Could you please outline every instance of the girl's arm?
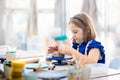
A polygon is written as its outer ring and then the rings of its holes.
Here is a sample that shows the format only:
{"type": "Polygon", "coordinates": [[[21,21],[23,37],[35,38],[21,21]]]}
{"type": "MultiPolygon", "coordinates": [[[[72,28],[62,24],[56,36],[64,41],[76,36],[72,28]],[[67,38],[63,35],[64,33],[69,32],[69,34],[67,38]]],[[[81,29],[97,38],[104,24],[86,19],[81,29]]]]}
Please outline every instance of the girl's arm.
{"type": "Polygon", "coordinates": [[[87,56],[80,53],[76,50],[75,49],[71,49],[70,51],[74,58],[74,60],[78,60],[76,61],[81,60],[80,63],[81,61],[81,66],[84,66],[86,64],[97,64],[98,60],[102,59],[102,55],[101,57],[99,49],[95,48],[94,48],[89,51],[89,55],[87,56]]]}
{"type": "Polygon", "coordinates": [[[74,57],[72,58],[76,61],[79,61],[80,59],[81,65],[88,64],[95,64],[99,61],[98,60],[102,59],[102,55],[101,57],[100,52],[98,48],[94,48],[89,51],[89,55],[88,56],[84,55],[71,47],[67,45],[62,45],[59,47],[59,51],[62,53],[66,54],[70,54],[74,57]]]}

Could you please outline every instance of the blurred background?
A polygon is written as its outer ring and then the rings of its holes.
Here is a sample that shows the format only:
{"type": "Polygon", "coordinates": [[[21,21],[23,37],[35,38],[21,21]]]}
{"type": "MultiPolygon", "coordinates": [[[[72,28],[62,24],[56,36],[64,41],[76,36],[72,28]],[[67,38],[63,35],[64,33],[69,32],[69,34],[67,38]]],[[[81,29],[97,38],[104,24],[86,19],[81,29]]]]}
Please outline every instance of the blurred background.
{"type": "Polygon", "coordinates": [[[119,29],[120,23],[120,0],[0,0],[0,45],[6,45],[15,46],[19,49],[24,50],[33,50],[37,51],[42,54],[43,53],[47,43],[49,40],[49,38],[62,35],[68,34],[68,30],[67,28],[69,19],[76,14],[83,11],[87,12],[92,18],[94,20],[95,26],[97,33],[97,39],[102,42],[105,48],[106,52],[106,57],[107,62],[114,57],[119,56],[120,56],[119,50],[120,46],[120,27],[119,29]]]}

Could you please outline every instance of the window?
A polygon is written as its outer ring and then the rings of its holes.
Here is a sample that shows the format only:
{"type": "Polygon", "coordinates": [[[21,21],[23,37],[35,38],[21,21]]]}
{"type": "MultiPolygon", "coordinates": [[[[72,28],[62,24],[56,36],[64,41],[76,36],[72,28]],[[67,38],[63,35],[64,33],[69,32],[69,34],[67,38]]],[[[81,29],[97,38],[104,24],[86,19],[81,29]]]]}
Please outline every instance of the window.
{"type": "Polygon", "coordinates": [[[3,23],[7,25],[3,25],[3,26],[5,29],[6,35],[10,35],[11,36],[6,36],[5,41],[6,39],[5,44],[7,44],[12,46],[16,46],[20,49],[27,50],[34,50],[41,51],[45,44],[44,43],[44,39],[50,35],[50,33],[53,29],[54,31],[55,21],[55,10],[54,12],[56,0],[24,0],[5,0],[5,7],[3,7],[4,11],[3,23]],[[28,35],[29,31],[33,31],[32,30],[35,32],[33,29],[36,28],[36,33],[38,32],[38,34],[36,35],[28,35]],[[49,33],[48,30],[48,26],[51,31],[49,33]],[[36,21],[34,24],[34,20],[31,19],[36,19],[36,21]],[[30,30],[29,29],[30,27],[30,30]]]}

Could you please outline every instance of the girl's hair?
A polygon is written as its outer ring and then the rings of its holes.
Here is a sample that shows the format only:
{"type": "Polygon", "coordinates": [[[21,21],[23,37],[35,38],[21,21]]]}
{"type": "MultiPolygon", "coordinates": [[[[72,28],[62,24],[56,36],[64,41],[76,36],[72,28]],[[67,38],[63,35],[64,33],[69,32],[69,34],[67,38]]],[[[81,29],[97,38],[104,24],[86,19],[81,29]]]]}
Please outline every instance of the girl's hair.
{"type": "Polygon", "coordinates": [[[83,39],[85,40],[83,41],[89,41],[96,38],[96,33],[94,27],[93,21],[91,19],[86,13],[83,12],[74,16],[70,19],[69,24],[72,23],[73,23],[80,28],[84,29],[83,30],[83,34],[85,34],[83,39]]]}

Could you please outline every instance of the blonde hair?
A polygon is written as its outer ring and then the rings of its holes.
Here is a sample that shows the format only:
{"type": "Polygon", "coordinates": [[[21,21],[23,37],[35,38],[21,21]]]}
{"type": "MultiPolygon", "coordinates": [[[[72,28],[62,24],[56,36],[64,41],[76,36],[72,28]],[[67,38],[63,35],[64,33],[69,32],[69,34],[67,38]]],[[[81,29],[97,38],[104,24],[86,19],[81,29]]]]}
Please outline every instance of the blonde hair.
{"type": "Polygon", "coordinates": [[[84,39],[83,37],[84,41],[89,41],[96,38],[96,32],[95,31],[93,22],[89,15],[84,12],[81,13],[74,16],[70,19],[69,24],[72,23],[79,27],[80,28],[84,29],[83,30],[83,34],[85,34],[84,39]]]}

